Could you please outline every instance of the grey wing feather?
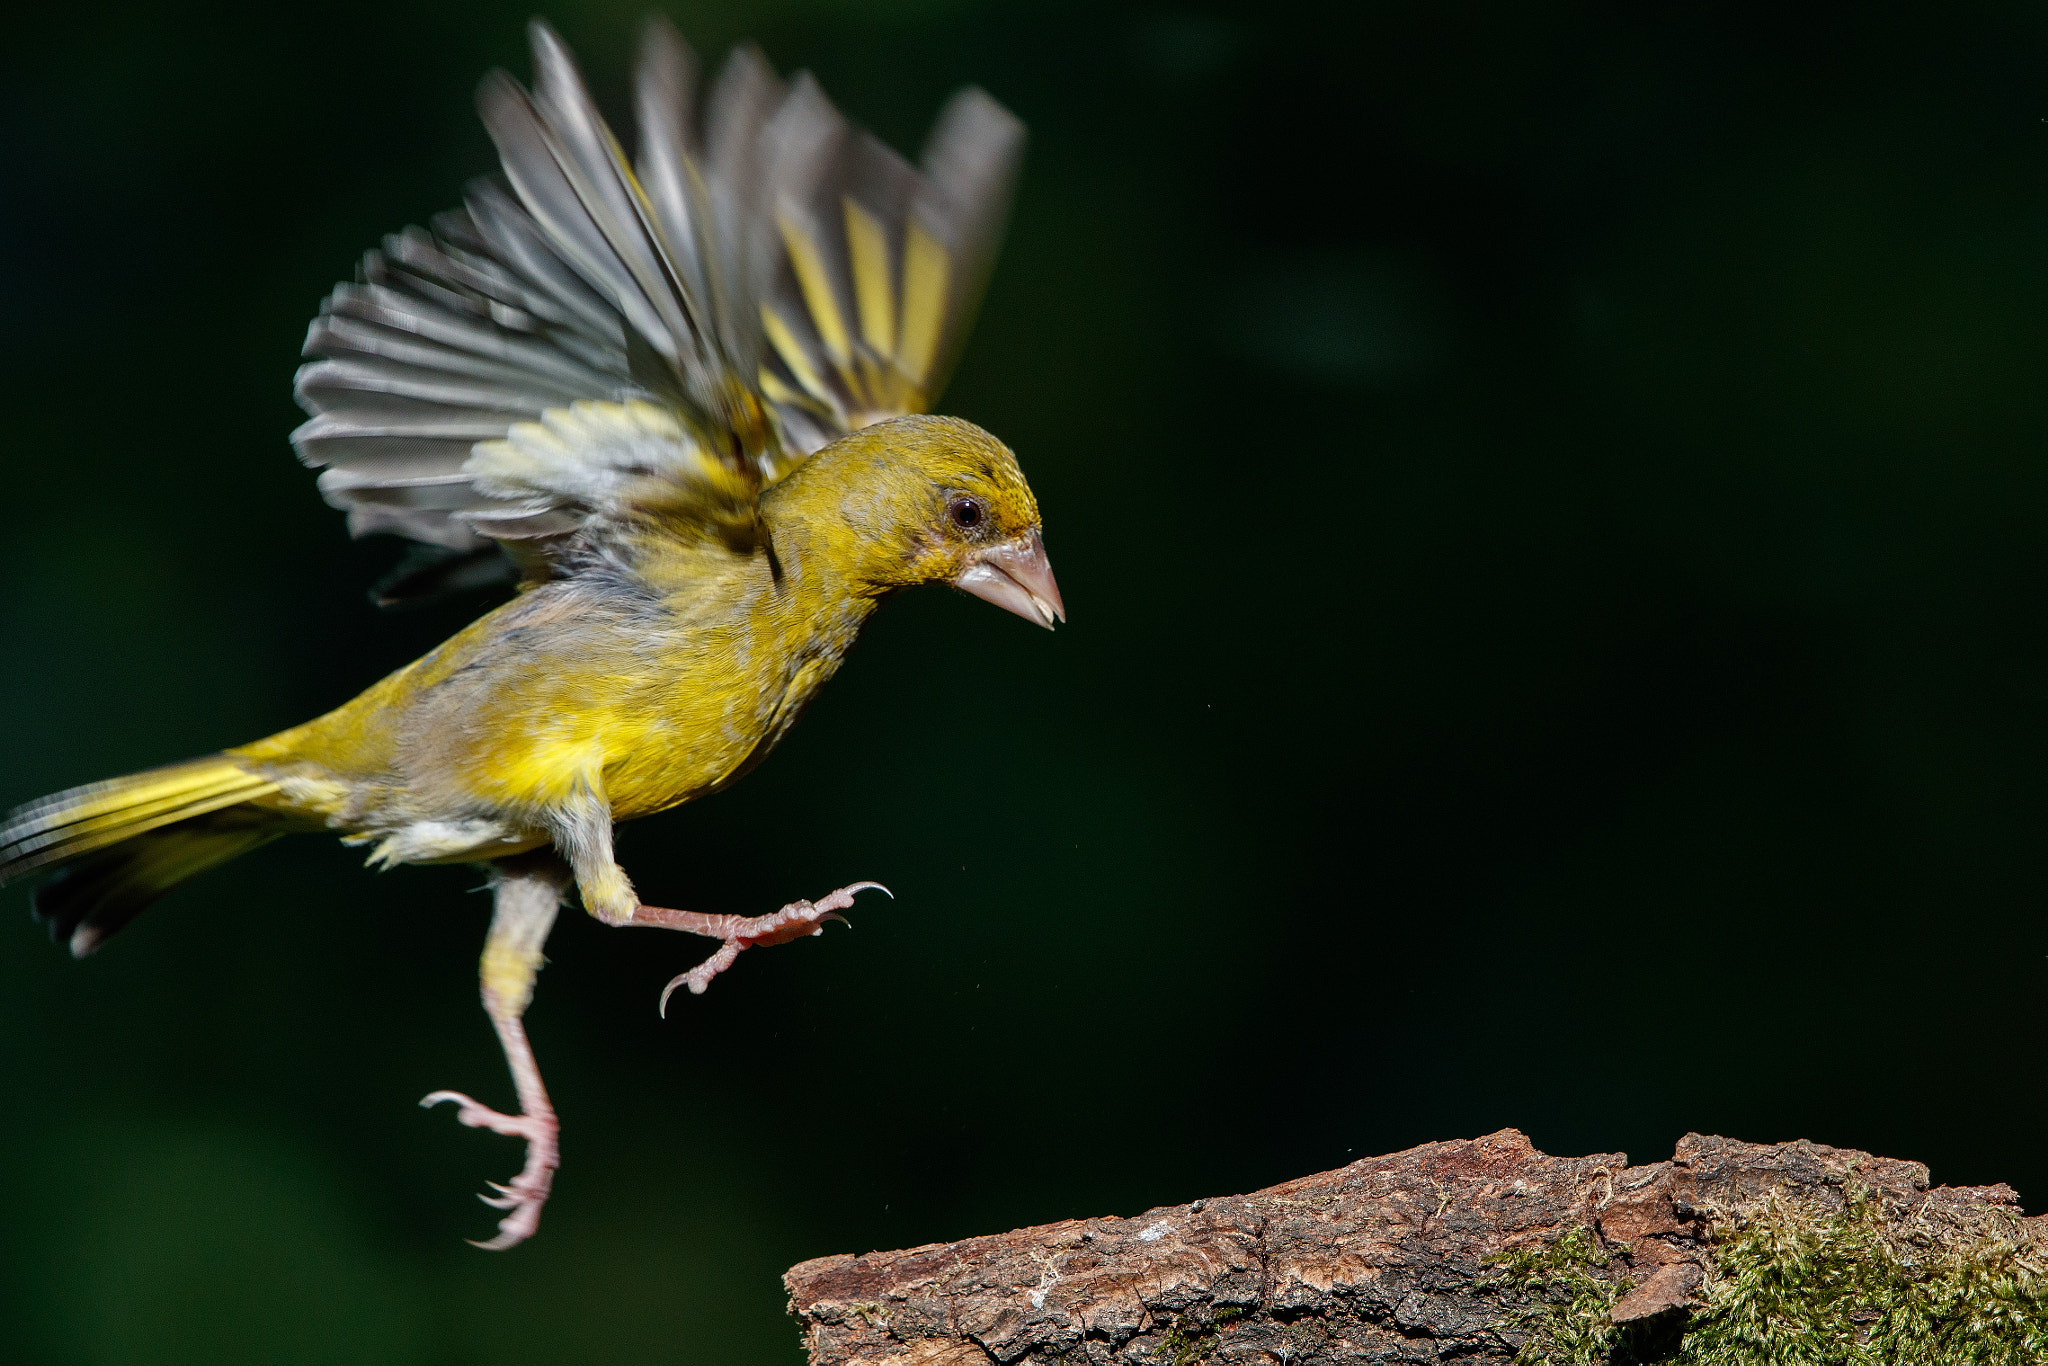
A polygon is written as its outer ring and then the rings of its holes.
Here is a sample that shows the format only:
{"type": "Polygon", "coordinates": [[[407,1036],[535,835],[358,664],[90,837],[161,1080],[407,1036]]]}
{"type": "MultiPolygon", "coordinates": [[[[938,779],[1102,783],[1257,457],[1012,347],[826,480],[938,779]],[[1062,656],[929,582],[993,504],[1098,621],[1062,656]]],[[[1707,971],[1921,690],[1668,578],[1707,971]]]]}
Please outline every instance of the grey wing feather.
{"type": "Polygon", "coordinates": [[[718,262],[711,281],[725,334],[724,340],[737,372],[752,382],[763,346],[758,305],[779,253],[767,210],[770,192],[764,131],[788,96],[788,89],[758,49],[745,43],[729,53],[707,97],[704,116],[705,173],[710,187],[712,238],[718,262]]]}
{"type": "Polygon", "coordinates": [[[762,310],[771,355],[761,380],[792,432],[807,423],[816,443],[885,417],[929,409],[950,374],[999,241],[1023,147],[1022,124],[980,90],[963,91],[946,106],[919,171],[870,135],[849,125],[812,80],[802,76],[763,135],[773,198],[765,213],[781,240],[762,310]]]}
{"type": "Polygon", "coordinates": [[[945,108],[918,170],[844,120],[807,75],[786,86],[753,47],[735,49],[698,106],[696,58],[665,20],[649,23],[635,75],[639,143],[631,163],[595,109],[566,45],[542,23],[532,27],[536,77],[531,93],[500,72],[485,80],[477,98],[506,180],[472,184],[461,208],[387,238],[325,302],[309,331],[295,392],[311,418],[294,433],[295,448],[358,535],[384,530],[459,553],[499,540],[530,573],[556,545],[625,510],[617,501],[649,473],[732,492],[712,464],[767,482],[845,430],[929,404],[957,354],[1001,231],[1022,144],[1022,126],[984,93],[966,90],[945,108]]]}
{"type": "Polygon", "coordinates": [[[920,158],[925,178],[917,193],[913,212],[940,240],[957,263],[949,288],[943,324],[933,363],[932,393],[942,388],[964,344],[1000,247],[1027,138],[1022,121],[977,86],[958,91],[943,108],[920,158]]]}

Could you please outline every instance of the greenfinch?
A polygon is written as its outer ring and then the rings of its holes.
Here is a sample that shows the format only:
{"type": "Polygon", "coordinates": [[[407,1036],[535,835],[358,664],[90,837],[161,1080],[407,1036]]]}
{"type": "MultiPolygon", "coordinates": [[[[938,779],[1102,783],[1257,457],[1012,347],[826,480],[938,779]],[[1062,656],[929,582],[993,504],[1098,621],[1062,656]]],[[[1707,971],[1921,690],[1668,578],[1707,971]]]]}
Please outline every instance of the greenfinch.
{"type": "Polygon", "coordinates": [[[964,89],[944,107],[917,167],[845,122],[808,75],[785,84],[753,48],[738,48],[700,99],[695,57],[665,22],[649,25],[634,74],[639,145],[630,159],[597,112],[564,43],[536,21],[533,89],[495,72],[478,95],[504,174],[471,185],[462,208],[387,238],[326,301],[310,329],[296,395],[310,415],[293,442],[355,534],[397,533],[422,547],[382,591],[400,601],[504,575],[518,592],[448,641],[317,720],[223,753],[61,793],[20,807],[0,830],[0,881],[54,871],[35,896],[36,913],[81,957],[182,880],[286,833],[327,830],[368,849],[371,864],[483,863],[496,897],[480,970],[483,1001],[508,1059],[520,1108],[509,1114],[446,1090],[461,1122],[526,1140],[524,1169],[484,1200],[506,1212],[487,1248],[508,1248],[534,1233],[559,1160],[558,1123],[521,1024],[558,906],[571,887],[605,925],[669,927],[720,941],[712,956],[668,985],[699,992],[744,949],[818,933],[868,882],[752,918],[647,906],[613,856],[613,825],[721,790],[764,758],[837,668],[881,599],[913,585],[947,582],[1049,628],[1064,617],[1033,494],[1010,450],[970,422],[925,414],[958,352],[1000,236],[1023,143],[1022,125],[984,92],[964,89]]]}

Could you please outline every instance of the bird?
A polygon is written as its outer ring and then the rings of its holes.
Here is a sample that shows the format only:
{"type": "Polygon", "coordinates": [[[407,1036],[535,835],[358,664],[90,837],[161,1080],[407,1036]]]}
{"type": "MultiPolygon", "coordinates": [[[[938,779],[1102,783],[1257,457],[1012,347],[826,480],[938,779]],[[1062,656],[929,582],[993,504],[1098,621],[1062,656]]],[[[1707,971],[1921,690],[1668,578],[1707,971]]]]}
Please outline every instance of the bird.
{"type": "Polygon", "coordinates": [[[647,905],[613,854],[614,825],[723,790],[764,759],[830,678],[883,598],[922,584],[950,584],[1048,629],[1066,618],[1032,491],[1012,450],[975,424],[929,411],[959,354],[1003,232],[1025,142],[1022,122],[978,87],[945,103],[915,166],[840,114],[808,73],[784,81],[753,46],[736,47],[708,85],[681,35],[657,18],[643,32],[632,80],[638,144],[630,157],[596,108],[568,46],[543,20],[531,24],[532,87],[498,70],[482,81],[477,104],[500,167],[467,187],[460,207],[386,237],[326,299],[309,329],[294,394],[309,416],[291,442],[353,535],[395,534],[413,547],[374,593],[391,606],[503,581],[511,595],[442,644],[321,717],[247,745],[29,801],[0,824],[0,883],[43,874],[32,908],[73,955],[84,958],[175,884],[288,833],[327,832],[366,849],[369,865],[482,864],[495,897],[479,969],[481,999],[506,1058],[519,1108],[501,1112],[453,1089],[428,1094],[466,1125],[525,1140],[524,1166],[481,1198],[504,1214],[484,1249],[509,1249],[534,1234],[560,1162],[560,1127],[523,1025],[556,911],[572,898],[605,926],[661,926],[718,941],[713,955],[667,984],[699,994],[745,950],[820,934],[872,880],[754,917],[647,905]]]}

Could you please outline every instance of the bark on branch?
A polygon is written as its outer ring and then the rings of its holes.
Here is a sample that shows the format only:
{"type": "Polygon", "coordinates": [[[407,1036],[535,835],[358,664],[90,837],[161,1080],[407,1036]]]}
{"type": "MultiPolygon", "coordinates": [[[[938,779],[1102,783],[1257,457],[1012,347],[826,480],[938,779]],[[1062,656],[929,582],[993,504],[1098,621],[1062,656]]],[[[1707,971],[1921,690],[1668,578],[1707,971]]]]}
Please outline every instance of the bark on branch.
{"type": "Polygon", "coordinates": [[[1520,1132],[1506,1130],[1475,1140],[1435,1143],[1246,1195],[1205,1199],[1128,1218],[1082,1219],[909,1250],[823,1258],[794,1267],[784,1278],[814,1366],[977,1366],[987,1362],[1109,1366],[1361,1362],[1739,1362],[1789,1360],[2048,1361],[2048,1228],[2021,1215],[2009,1187],[1930,1188],[1925,1166],[1812,1144],[1755,1145],[1692,1134],[1668,1161],[1630,1168],[1621,1154],[1562,1159],[1537,1152],[1520,1132]]]}

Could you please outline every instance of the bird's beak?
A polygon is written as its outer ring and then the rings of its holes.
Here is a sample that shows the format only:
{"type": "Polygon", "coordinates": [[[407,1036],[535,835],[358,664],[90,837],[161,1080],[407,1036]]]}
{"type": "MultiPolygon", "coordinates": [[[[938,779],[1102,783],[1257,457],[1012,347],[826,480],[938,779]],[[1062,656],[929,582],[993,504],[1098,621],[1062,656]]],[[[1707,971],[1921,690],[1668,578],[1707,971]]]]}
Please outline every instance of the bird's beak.
{"type": "Polygon", "coordinates": [[[952,580],[954,586],[1052,630],[1055,619],[1065,621],[1063,605],[1038,529],[1026,535],[982,549],[970,556],[966,568],[952,580]]]}

